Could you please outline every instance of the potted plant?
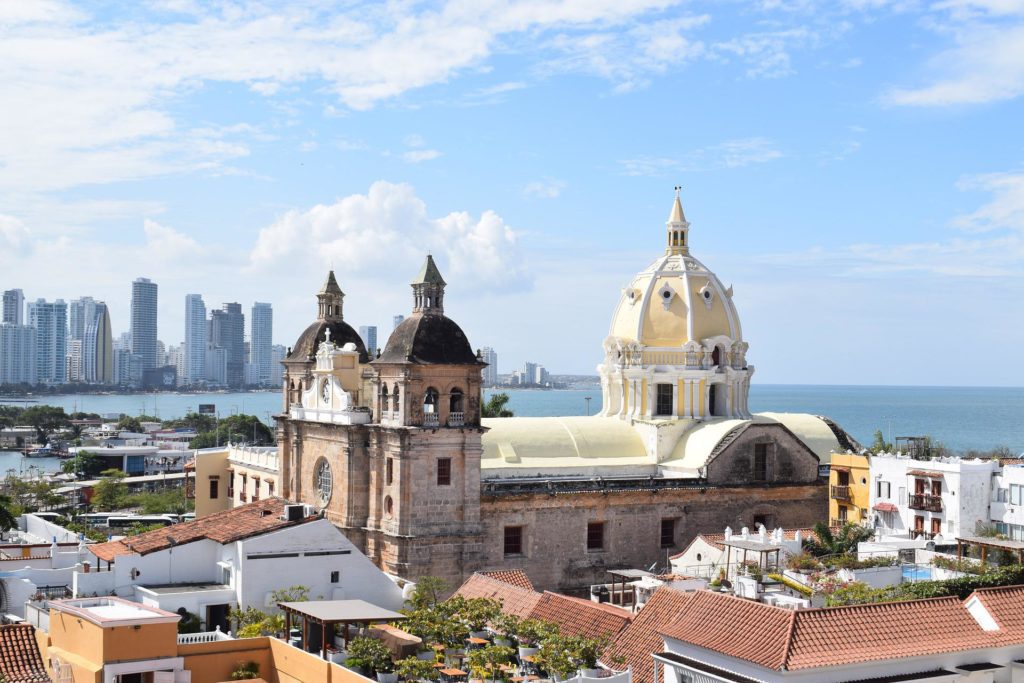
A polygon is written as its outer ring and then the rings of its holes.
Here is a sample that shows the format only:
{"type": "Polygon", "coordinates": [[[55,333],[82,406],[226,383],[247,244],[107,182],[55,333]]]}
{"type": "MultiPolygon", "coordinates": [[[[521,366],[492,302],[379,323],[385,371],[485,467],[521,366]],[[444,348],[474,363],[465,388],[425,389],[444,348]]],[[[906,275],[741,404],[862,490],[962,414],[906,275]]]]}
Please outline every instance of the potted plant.
{"type": "Polygon", "coordinates": [[[719,569],[718,574],[709,582],[708,587],[713,591],[717,592],[722,590],[723,582],[726,578],[726,571],[724,567],[719,569]]]}
{"type": "Polygon", "coordinates": [[[416,657],[409,657],[398,661],[395,665],[395,671],[401,680],[409,682],[420,681],[432,681],[437,679],[438,673],[433,662],[420,659],[416,657]]]}
{"type": "Polygon", "coordinates": [[[541,669],[545,671],[556,681],[562,681],[572,676],[577,668],[577,663],[572,654],[572,645],[569,638],[554,634],[545,638],[536,651],[535,662],[541,669]]]}
{"type": "Polygon", "coordinates": [[[803,552],[792,555],[787,561],[787,567],[791,570],[804,574],[809,574],[819,569],[821,565],[818,559],[809,553],[803,552]]]}
{"type": "Polygon", "coordinates": [[[234,670],[231,672],[230,679],[234,681],[241,681],[254,679],[258,677],[260,668],[259,664],[254,661],[249,661],[237,664],[234,670]]]}
{"type": "Polygon", "coordinates": [[[496,619],[501,613],[501,603],[497,600],[485,598],[474,598],[466,601],[462,615],[471,637],[485,638],[489,635],[486,629],[489,623],[496,619]]]}
{"type": "Polygon", "coordinates": [[[379,683],[397,683],[397,676],[394,672],[394,664],[392,660],[390,650],[378,639],[364,636],[353,639],[349,645],[347,665],[351,668],[358,666],[369,674],[375,675],[379,683]]]}
{"type": "Polygon", "coordinates": [[[535,619],[525,619],[520,622],[516,630],[516,639],[519,645],[518,650],[520,657],[531,656],[537,654],[540,643],[546,639],[557,634],[557,626],[535,619]]]}
{"type": "Polygon", "coordinates": [[[491,622],[491,626],[496,634],[500,634],[494,640],[494,644],[502,646],[511,647],[514,643],[513,639],[517,631],[522,620],[517,615],[500,612],[491,622]]]}
{"type": "Polygon", "coordinates": [[[579,667],[583,676],[594,678],[600,676],[601,670],[598,666],[598,661],[607,646],[607,642],[603,639],[582,637],[570,638],[570,655],[579,667]]]}
{"type": "Polygon", "coordinates": [[[510,647],[490,645],[470,651],[468,655],[468,662],[471,669],[482,681],[494,681],[504,677],[500,669],[501,665],[510,663],[516,652],[510,647]]]}

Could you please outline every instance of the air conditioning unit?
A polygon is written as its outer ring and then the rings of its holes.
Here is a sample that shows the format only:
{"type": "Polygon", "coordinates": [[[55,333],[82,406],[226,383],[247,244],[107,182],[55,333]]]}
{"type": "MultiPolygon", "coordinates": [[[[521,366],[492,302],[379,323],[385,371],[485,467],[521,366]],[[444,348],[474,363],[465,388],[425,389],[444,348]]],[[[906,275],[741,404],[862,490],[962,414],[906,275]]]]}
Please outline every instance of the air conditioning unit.
{"type": "Polygon", "coordinates": [[[301,504],[293,504],[289,505],[286,505],[284,509],[284,520],[291,522],[295,522],[300,521],[306,517],[306,506],[301,504]]]}

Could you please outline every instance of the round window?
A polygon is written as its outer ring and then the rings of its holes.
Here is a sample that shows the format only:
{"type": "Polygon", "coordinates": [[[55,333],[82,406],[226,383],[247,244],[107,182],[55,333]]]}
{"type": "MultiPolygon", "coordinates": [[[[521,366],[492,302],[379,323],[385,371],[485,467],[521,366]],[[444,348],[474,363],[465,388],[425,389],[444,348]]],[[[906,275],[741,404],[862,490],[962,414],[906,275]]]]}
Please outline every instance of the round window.
{"type": "Polygon", "coordinates": [[[663,298],[667,299],[671,298],[672,294],[672,292],[668,290],[665,290],[662,294],[663,298]]]}
{"type": "Polygon", "coordinates": [[[384,508],[385,516],[389,519],[393,517],[393,501],[391,496],[386,496],[384,500],[384,508]]]}
{"type": "Polygon", "coordinates": [[[703,295],[705,299],[709,299],[711,298],[712,294],[710,290],[705,290],[703,294],[703,295]]]}
{"type": "Polygon", "coordinates": [[[699,552],[696,556],[696,559],[699,563],[702,559],[702,556],[699,552]]]}
{"type": "Polygon", "coordinates": [[[333,482],[331,468],[329,462],[324,458],[320,458],[315,467],[314,472],[314,486],[321,506],[326,506],[330,501],[332,494],[333,482]]]}

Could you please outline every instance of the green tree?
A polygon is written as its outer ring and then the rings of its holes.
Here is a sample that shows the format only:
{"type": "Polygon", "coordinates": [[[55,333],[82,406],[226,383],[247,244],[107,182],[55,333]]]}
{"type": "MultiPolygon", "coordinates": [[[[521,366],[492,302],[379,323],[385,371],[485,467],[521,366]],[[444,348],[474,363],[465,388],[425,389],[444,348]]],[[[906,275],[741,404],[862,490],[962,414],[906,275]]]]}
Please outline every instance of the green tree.
{"type": "Polygon", "coordinates": [[[166,514],[173,514],[180,515],[194,510],[194,502],[185,497],[184,488],[172,488],[150,493],[143,493],[130,496],[127,501],[128,506],[141,508],[142,513],[147,515],[166,514]]]}
{"type": "Polygon", "coordinates": [[[869,449],[870,452],[876,454],[886,452],[892,452],[893,448],[892,444],[887,443],[884,438],[883,432],[879,429],[874,432],[873,441],[869,449]]]}
{"type": "Polygon", "coordinates": [[[127,476],[123,471],[115,469],[109,469],[101,472],[102,478],[94,487],[93,494],[91,501],[93,508],[99,511],[111,511],[125,507],[128,499],[127,486],[123,480],[127,476]]]}
{"type": "Polygon", "coordinates": [[[46,405],[37,405],[24,410],[19,417],[19,421],[32,427],[36,430],[38,442],[44,445],[48,443],[51,435],[55,432],[71,425],[63,408],[46,405]]]}
{"type": "Polygon", "coordinates": [[[815,538],[808,538],[804,540],[804,548],[813,555],[817,557],[846,554],[856,550],[858,543],[869,540],[874,536],[873,531],[865,527],[851,523],[846,523],[834,535],[830,528],[823,522],[817,522],[814,527],[815,538]]]}
{"type": "Polygon", "coordinates": [[[514,413],[505,407],[511,397],[506,393],[497,393],[491,395],[486,403],[482,407],[481,412],[481,416],[487,418],[513,417],[514,413]]]}
{"type": "Polygon", "coordinates": [[[83,451],[79,450],[74,458],[70,458],[61,462],[61,472],[65,473],[78,474],[85,476],[94,476],[100,473],[106,465],[104,459],[95,453],[90,451],[83,451]]]}
{"type": "Polygon", "coordinates": [[[273,431],[254,415],[239,414],[230,416],[220,421],[213,431],[207,431],[200,434],[190,442],[190,448],[196,449],[203,448],[209,448],[229,443],[246,443],[259,446],[274,445],[276,441],[273,431]]]}
{"type": "Polygon", "coordinates": [[[0,495],[0,531],[7,531],[17,526],[17,520],[14,511],[15,504],[8,495],[0,495]]]}
{"type": "Polygon", "coordinates": [[[416,584],[407,602],[410,611],[429,609],[435,607],[440,601],[442,597],[447,591],[448,587],[444,580],[435,576],[424,576],[416,584]]]}
{"type": "Polygon", "coordinates": [[[116,425],[118,430],[136,433],[144,433],[143,427],[139,418],[126,415],[122,415],[116,425]]]}
{"type": "Polygon", "coordinates": [[[162,422],[165,428],[190,428],[195,430],[199,434],[206,432],[213,432],[216,428],[216,420],[214,416],[200,414],[195,412],[189,412],[184,417],[162,422]]]}

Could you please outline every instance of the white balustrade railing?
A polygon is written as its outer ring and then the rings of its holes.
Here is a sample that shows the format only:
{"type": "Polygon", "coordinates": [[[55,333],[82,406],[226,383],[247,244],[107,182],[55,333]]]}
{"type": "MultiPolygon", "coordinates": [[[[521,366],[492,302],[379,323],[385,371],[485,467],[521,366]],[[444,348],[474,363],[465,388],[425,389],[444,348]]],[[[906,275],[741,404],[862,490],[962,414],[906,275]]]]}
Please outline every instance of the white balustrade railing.
{"type": "Polygon", "coordinates": [[[465,419],[465,413],[460,411],[458,412],[453,412],[449,413],[449,417],[448,422],[449,426],[463,426],[465,419]]]}
{"type": "Polygon", "coordinates": [[[423,426],[439,426],[439,417],[438,413],[424,413],[423,420],[423,426]]]}
{"type": "Polygon", "coordinates": [[[178,634],[177,639],[178,644],[192,644],[205,643],[229,640],[233,640],[232,636],[228,633],[222,633],[218,626],[215,631],[183,634],[178,634]]]}

